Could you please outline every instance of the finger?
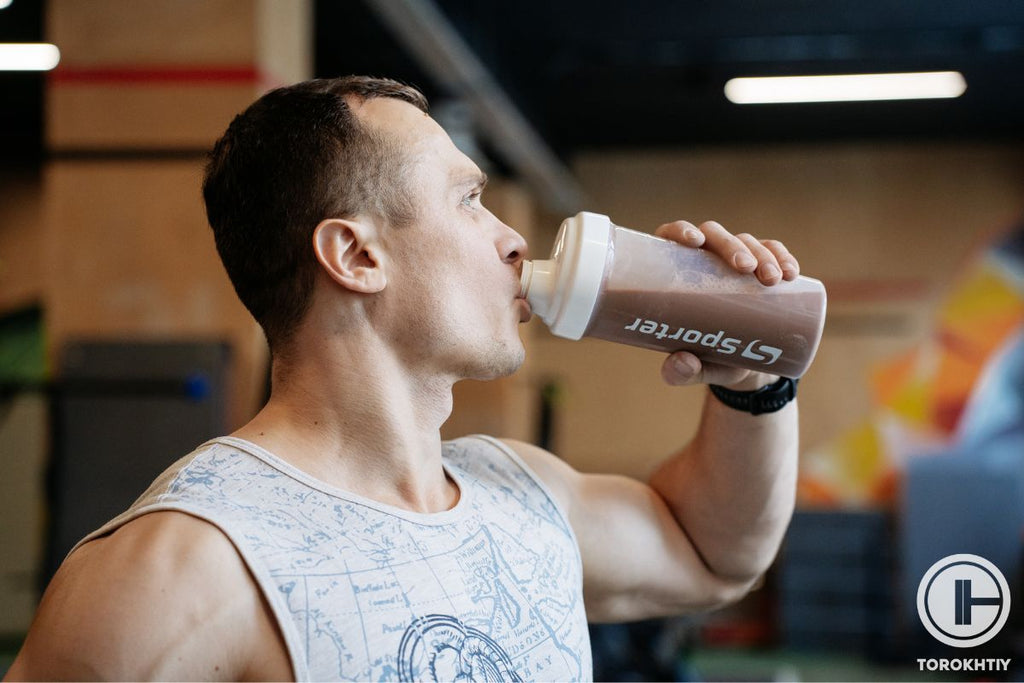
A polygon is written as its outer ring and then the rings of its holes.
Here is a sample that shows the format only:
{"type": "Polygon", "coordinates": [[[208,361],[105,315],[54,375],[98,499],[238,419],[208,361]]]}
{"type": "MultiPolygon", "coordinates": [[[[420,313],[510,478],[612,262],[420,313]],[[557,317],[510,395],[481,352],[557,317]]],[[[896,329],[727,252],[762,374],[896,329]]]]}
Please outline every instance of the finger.
{"type": "Polygon", "coordinates": [[[700,229],[706,237],[705,248],[718,255],[736,270],[743,273],[749,273],[754,271],[758,264],[757,260],[746,245],[734,235],[729,232],[719,223],[712,221],[701,224],[700,229]]]}
{"type": "Polygon", "coordinates": [[[667,239],[692,247],[701,247],[705,242],[705,235],[696,226],[689,222],[681,220],[659,226],[654,235],[667,239]]]}
{"type": "Polygon", "coordinates": [[[775,254],[760,241],[748,233],[742,233],[735,236],[746,245],[758,262],[755,273],[761,283],[768,286],[773,285],[781,281],[783,274],[775,254]]]}
{"type": "Polygon", "coordinates": [[[668,356],[663,363],[661,370],[662,378],[668,385],[681,386],[702,383],[703,369],[701,361],[695,356],[687,352],[677,352],[668,356]]]}
{"type": "Polygon", "coordinates": [[[733,386],[741,384],[744,380],[754,374],[749,370],[727,366],[711,362],[703,362],[693,354],[685,351],[678,351],[668,356],[663,363],[661,370],[663,380],[669,385],[680,386],[699,384],[719,384],[725,386],[733,386]]]}
{"type": "Polygon", "coordinates": [[[799,263],[782,242],[771,239],[761,240],[762,245],[774,254],[782,270],[784,280],[793,280],[799,275],[800,269],[799,263]]]}
{"type": "Polygon", "coordinates": [[[740,385],[749,377],[754,374],[749,370],[727,366],[709,362],[702,363],[702,376],[701,381],[705,384],[714,384],[729,387],[740,385]]]}

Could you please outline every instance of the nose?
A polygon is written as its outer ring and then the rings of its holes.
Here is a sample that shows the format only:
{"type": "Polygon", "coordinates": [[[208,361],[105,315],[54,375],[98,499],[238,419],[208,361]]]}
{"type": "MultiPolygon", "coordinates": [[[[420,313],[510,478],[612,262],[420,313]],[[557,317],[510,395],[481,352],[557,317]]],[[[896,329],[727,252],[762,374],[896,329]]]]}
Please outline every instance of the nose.
{"type": "Polygon", "coordinates": [[[520,267],[522,261],[528,257],[528,246],[525,238],[512,228],[502,222],[502,230],[501,237],[497,246],[501,257],[504,262],[520,267]]]}

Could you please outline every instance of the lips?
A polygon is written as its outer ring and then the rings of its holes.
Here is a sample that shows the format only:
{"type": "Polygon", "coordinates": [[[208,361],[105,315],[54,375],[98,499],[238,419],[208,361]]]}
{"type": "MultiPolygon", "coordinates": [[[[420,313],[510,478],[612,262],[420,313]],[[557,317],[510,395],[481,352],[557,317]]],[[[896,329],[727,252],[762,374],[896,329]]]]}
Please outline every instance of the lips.
{"type": "Polygon", "coordinates": [[[520,322],[523,323],[528,322],[532,317],[532,307],[528,300],[521,297],[517,297],[516,302],[520,310],[520,322]]]}

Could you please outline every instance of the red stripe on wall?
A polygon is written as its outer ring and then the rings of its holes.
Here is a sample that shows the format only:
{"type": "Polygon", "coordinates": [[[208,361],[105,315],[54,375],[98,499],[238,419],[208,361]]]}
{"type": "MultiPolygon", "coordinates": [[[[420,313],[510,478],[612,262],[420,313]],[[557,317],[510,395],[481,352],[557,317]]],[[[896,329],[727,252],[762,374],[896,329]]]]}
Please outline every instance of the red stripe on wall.
{"type": "Polygon", "coordinates": [[[258,84],[268,82],[268,77],[253,66],[200,66],[178,67],[91,67],[59,67],[48,75],[53,83],[114,84],[207,84],[212,83],[235,84],[258,84]]]}

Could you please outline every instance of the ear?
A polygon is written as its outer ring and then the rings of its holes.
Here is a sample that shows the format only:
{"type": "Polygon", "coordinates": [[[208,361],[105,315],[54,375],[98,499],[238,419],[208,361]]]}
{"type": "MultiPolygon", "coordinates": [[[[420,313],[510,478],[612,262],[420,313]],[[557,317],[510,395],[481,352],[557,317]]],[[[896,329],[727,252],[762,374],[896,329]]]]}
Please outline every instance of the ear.
{"type": "Polygon", "coordinates": [[[381,252],[376,239],[376,227],[368,222],[333,218],[323,220],[316,228],[313,235],[313,246],[317,259],[328,275],[337,283],[349,290],[362,293],[375,293],[383,290],[386,284],[386,276],[381,252]]]}

